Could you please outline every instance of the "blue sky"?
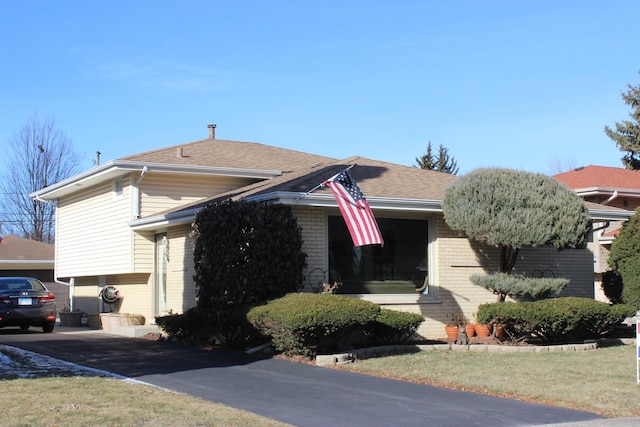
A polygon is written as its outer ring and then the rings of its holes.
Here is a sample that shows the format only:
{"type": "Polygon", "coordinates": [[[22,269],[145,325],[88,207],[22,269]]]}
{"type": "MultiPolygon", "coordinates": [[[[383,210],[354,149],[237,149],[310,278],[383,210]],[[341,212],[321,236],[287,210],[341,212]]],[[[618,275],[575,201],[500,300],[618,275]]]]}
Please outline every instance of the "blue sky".
{"type": "Polygon", "coordinates": [[[553,172],[555,164],[574,167],[591,164],[621,167],[621,154],[602,128],[627,118],[629,109],[619,97],[628,84],[640,84],[640,26],[635,25],[640,12],[639,1],[379,1],[373,0],[275,1],[20,1],[0,0],[0,144],[6,148],[15,132],[34,114],[52,118],[71,138],[75,149],[86,156],[81,169],[90,169],[97,150],[103,162],[131,154],[206,138],[208,123],[217,123],[217,138],[263,143],[340,158],[356,155],[408,165],[424,152],[428,142],[447,147],[464,173],[479,167],[501,166],[545,173],[553,172]]]}

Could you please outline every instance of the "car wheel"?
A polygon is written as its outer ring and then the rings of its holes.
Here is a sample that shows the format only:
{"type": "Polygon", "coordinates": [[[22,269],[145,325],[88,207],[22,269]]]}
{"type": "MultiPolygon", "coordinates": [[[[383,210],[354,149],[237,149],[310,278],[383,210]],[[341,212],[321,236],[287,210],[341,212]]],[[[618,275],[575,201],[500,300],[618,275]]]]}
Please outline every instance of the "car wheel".
{"type": "Polygon", "coordinates": [[[48,323],[44,323],[42,328],[44,333],[51,333],[54,329],[55,323],[53,322],[46,322],[48,323]]]}
{"type": "Polygon", "coordinates": [[[29,325],[20,325],[20,329],[24,331],[24,330],[28,330],[29,329],[29,325]]]}

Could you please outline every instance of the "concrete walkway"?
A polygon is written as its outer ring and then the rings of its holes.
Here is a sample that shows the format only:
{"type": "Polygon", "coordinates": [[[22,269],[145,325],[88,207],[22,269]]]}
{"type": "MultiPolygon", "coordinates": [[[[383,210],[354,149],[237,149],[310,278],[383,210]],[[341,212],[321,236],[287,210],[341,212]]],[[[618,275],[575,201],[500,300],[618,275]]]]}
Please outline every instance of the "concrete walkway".
{"type": "Polygon", "coordinates": [[[19,330],[0,329],[0,343],[17,347],[93,368],[104,370],[162,387],[239,408],[298,426],[426,426],[526,426],[575,422],[604,422],[608,425],[639,425],[638,420],[633,424],[619,424],[619,420],[602,420],[597,414],[522,402],[513,400],[368,376],[291,362],[279,359],[264,359],[217,350],[205,351],[177,344],[116,336],[103,331],[58,329],[52,334],[43,334],[36,330],[21,334],[19,330]]]}

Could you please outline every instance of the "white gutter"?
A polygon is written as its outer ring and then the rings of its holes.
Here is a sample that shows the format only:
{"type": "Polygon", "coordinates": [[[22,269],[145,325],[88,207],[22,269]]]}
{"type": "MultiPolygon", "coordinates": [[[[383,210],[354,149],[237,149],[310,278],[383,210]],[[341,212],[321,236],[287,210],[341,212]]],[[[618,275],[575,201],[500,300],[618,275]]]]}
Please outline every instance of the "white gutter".
{"type": "Polygon", "coordinates": [[[270,170],[200,166],[187,166],[163,163],[153,163],[115,160],[108,162],[29,194],[32,199],[50,200],[75,191],[80,187],[86,187],[125,175],[130,172],[141,171],[146,167],[153,169],[154,173],[163,173],[236,177],[256,179],[268,179],[282,175],[283,171],[275,170],[270,170]]]}
{"type": "Polygon", "coordinates": [[[607,221],[625,221],[634,215],[635,211],[628,211],[624,210],[616,211],[612,211],[600,209],[590,209],[589,207],[588,211],[590,216],[592,220],[607,221]]]}
{"type": "MultiPolygon", "coordinates": [[[[292,192],[274,192],[252,197],[248,197],[243,200],[263,202],[277,199],[281,205],[327,207],[337,208],[337,204],[333,195],[329,194],[312,194],[299,198],[304,193],[292,192]]],[[[368,197],[367,199],[372,209],[377,210],[384,210],[424,212],[442,212],[441,201],[433,200],[387,198],[377,197],[368,197]]],[[[162,215],[134,220],[128,223],[132,230],[138,231],[149,230],[192,223],[196,214],[203,207],[197,207],[162,215]]]]}
{"type": "MultiPolygon", "coordinates": [[[[374,210],[395,210],[410,211],[433,212],[442,212],[442,203],[438,200],[412,199],[381,197],[367,197],[367,201],[370,207],[374,210]]],[[[301,198],[303,194],[295,192],[275,192],[253,197],[249,197],[245,200],[254,201],[280,200],[280,204],[303,206],[328,207],[338,207],[335,198],[332,194],[308,194],[301,198]]]]}
{"type": "Polygon", "coordinates": [[[55,207],[55,202],[54,202],[50,200],[46,200],[41,198],[40,195],[36,195],[33,199],[40,202],[51,205],[54,205],[55,207]]]}
{"type": "Polygon", "coordinates": [[[54,263],[50,260],[21,260],[17,259],[15,260],[0,260],[0,265],[22,264],[46,265],[50,266],[54,263]]]}
{"type": "Polygon", "coordinates": [[[609,187],[586,187],[584,188],[573,189],[574,192],[583,198],[590,196],[603,196],[601,195],[609,196],[613,194],[613,193],[617,193],[617,197],[631,197],[636,198],[640,197],[640,190],[634,189],[615,188],[609,187]]]}
{"type": "Polygon", "coordinates": [[[133,187],[134,191],[134,207],[133,211],[136,218],[140,218],[141,212],[140,197],[140,193],[139,184],[143,179],[149,168],[145,165],[142,169],[141,173],[139,177],[135,182],[133,187]]]}

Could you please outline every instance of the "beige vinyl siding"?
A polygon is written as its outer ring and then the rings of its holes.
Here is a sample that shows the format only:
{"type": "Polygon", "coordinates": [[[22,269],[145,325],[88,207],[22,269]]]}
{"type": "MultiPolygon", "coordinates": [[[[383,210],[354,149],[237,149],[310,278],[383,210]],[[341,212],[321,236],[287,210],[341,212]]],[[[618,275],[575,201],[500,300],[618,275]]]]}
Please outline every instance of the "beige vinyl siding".
{"type": "Polygon", "coordinates": [[[107,277],[107,285],[113,285],[120,289],[121,300],[119,302],[119,311],[123,313],[140,314],[144,316],[146,320],[145,324],[154,323],[153,302],[153,282],[152,275],[148,274],[128,274],[126,275],[116,275],[107,277]]]}
{"type": "Polygon", "coordinates": [[[221,193],[253,183],[255,180],[244,178],[200,176],[192,176],[161,174],[154,174],[151,170],[142,180],[139,185],[141,196],[141,217],[151,216],[157,213],[221,193]]]}
{"type": "Polygon", "coordinates": [[[58,277],[91,276],[131,272],[132,234],[127,223],[131,220],[131,188],[126,179],[122,196],[115,197],[112,191],[112,182],[102,184],[77,193],[73,197],[63,198],[58,201],[57,220],[56,259],[56,268],[58,277]]]}
{"type": "Polygon", "coordinates": [[[154,268],[154,232],[146,231],[142,232],[133,232],[134,260],[134,264],[133,273],[152,273],[154,268]]]}
{"type": "Polygon", "coordinates": [[[116,312],[136,314],[140,314],[144,316],[147,324],[154,322],[152,302],[152,283],[150,274],[124,274],[122,275],[110,275],[103,278],[103,284],[107,286],[115,286],[120,292],[122,298],[112,305],[102,303],[99,297],[99,293],[101,288],[101,282],[99,277],[86,277],[75,280],[75,308],[88,313],[107,312],[111,311],[116,312]]]}
{"type": "Polygon", "coordinates": [[[90,278],[82,278],[82,280],[75,279],[74,284],[74,305],[75,309],[88,313],[96,313],[100,312],[100,301],[99,296],[100,288],[98,285],[98,280],[95,276],[90,278]]]}

